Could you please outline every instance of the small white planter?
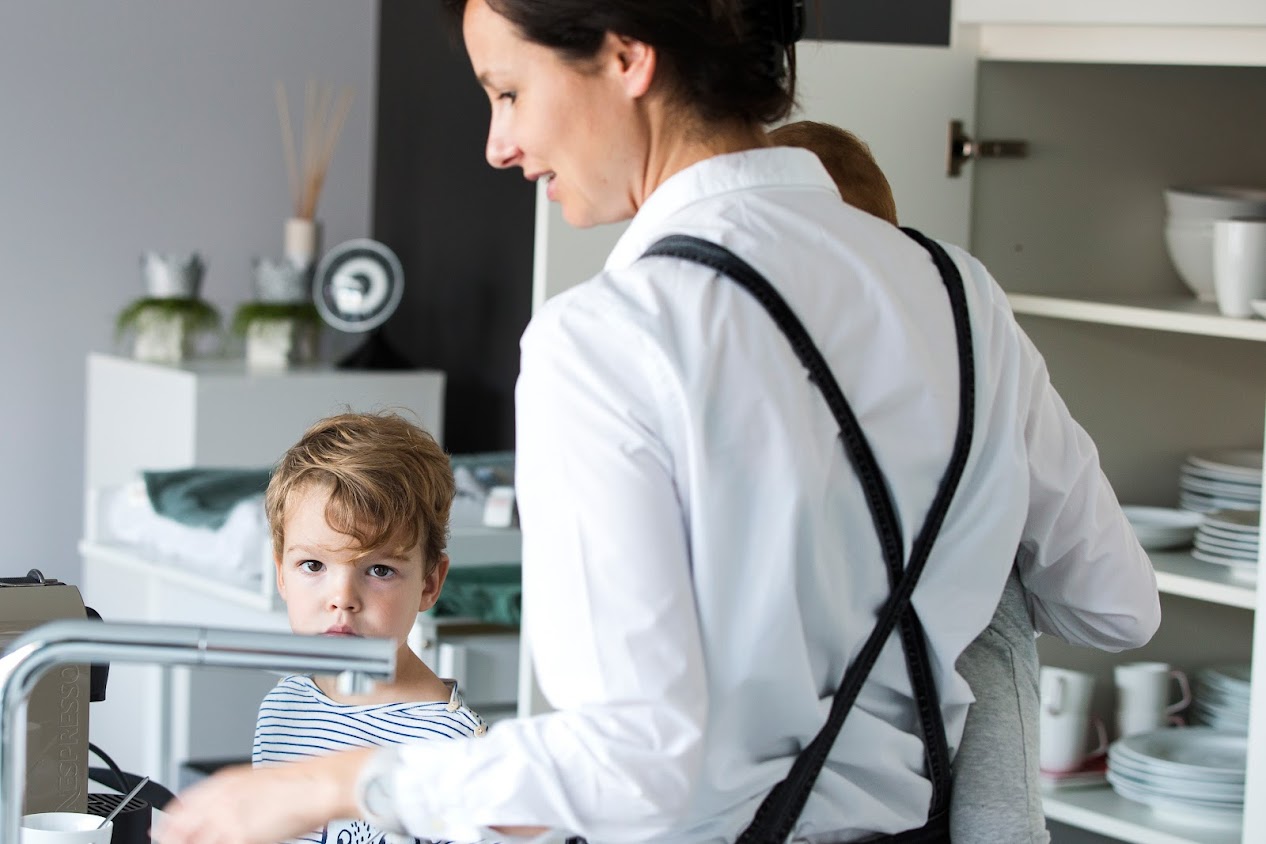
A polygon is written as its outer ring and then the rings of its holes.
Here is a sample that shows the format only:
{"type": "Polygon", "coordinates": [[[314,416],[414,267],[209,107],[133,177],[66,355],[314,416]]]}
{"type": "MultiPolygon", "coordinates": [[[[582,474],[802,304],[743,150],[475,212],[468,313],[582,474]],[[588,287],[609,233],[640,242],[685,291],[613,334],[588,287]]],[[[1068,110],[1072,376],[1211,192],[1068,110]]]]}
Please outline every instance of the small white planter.
{"type": "Polygon", "coordinates": [[[316,359],[318,327],[309,322],[290,319],[259,319],[251,322],[247,327],[245,341],[245,355],[248,368],[255,370],[278,370],[312,363],[316,359]]]}
{"type": "Polygon", "coordinates": [[[138,360],[154,363],[169,364],[177,364],[191,356],[191,335],[188,330],[186,318],[180,315],[149,312],[138,315],[135,325],[135,338],[133,348],[133,357],[138,360]]]}

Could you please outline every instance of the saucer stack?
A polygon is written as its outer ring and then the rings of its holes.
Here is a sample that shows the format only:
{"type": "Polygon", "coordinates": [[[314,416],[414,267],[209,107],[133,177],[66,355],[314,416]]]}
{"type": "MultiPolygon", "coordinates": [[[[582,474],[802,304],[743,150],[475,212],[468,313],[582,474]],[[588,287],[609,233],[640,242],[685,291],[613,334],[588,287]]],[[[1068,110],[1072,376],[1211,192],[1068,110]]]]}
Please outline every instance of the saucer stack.
{"type": "Polygon", "coordinates": [[[1217,510],[1260,510],[1262,497],[1262,452],[1250,450],[1219,450],[1189,455],[1180,470],[1180,506],[1184,509],[1205,513],[1217,510]]]}
{"type": "Polygon", "coordinates": [[[1255,510],[1219,510],[1205,514],[1204,519],[1196,531],[1192,556],[1196,559],[1228,568],[1233,577],[1248,580],[1256,580],[1258,568],[1260,512],[1255,510]]]}
{"type": "Polygon", "coordinates": [[[1208,668],[1197,672],[1193,708],[1194,713],[1202,724],[1220,730],[1244,734],[1248,733],[1250,685],[1250,667],[1246,665],[1228,665],[1208,668]]]}
{"type": "Polygon", "coordinates": [[[1119,740],[1109,748],[1107,780],[1121,796],[1149,805],[1157,816],[1174,822],[1205,827],[1234,828],[1241,823],[1244,803],[1247,739],[1245,735],[1203,727],[1189,727],[1136,734],[1119,740]]]}

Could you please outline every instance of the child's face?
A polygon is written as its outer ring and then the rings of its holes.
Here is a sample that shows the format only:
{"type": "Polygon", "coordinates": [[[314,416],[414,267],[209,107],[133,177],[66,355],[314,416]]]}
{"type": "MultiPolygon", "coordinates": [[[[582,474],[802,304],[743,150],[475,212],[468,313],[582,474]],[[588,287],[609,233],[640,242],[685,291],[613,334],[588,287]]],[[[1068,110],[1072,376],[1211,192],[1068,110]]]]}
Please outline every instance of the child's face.
{"type": "Polygon", "coordinates": [[[277,591],[286,602],[290,624],[297,634],[391,638],[403,647],[419,611],[427,610],[435,603],[448,568],[444,560],[426,577],[419,544],[397,556],[386,550],[362,555],[353,538],[330,527],[324,516],[329,492],[319,485],[295,490],[287,504],[283,528],[284,543],[281,556],[277,561],[277,591]]]}

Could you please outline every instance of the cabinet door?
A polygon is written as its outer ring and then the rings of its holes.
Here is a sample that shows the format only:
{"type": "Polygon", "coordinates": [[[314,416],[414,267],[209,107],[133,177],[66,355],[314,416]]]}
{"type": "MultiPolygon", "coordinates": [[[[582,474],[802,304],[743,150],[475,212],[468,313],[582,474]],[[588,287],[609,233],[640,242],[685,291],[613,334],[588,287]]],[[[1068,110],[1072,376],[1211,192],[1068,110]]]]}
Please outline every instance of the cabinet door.
{"type": "MultiPolygon", "coordinates": [[[[949,121],[956,119],[971,127],[974,121],[975,54],[944,48],[806,41],[798,47],[798,65],[800,109],[792,118],[821,120],[848,128],[866,141],[891,182],[901,221],[938,238],[964,246],[968,245],[971,193],[970,170],[959,178],[946,175],[949,121]]],[[[548,298],[596,274],[625,227],[621,224],[579,230],[564,222],[559,208],[545,198],[544,186],[538,184],[533,293],[533,309],[548,298]]]]}
{"type": "Polygon", "coordinates": [[[960,23],[997,23],[1079,25],[1120,25],[1259,26],[1266,25],[1266,5],[1259,0],[1207,0],[1199,3],[1183,0],[1068,0],[1053,3],[1048,0],[956,0],[953,19],[960,23]]]}

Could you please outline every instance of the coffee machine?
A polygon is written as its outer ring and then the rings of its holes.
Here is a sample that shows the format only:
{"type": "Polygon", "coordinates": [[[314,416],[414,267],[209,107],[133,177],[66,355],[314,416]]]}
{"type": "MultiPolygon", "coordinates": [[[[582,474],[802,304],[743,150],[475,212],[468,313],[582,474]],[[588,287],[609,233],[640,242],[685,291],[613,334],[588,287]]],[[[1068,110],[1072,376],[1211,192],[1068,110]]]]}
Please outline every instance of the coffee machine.
{"type": "MultiPolygon", "coordinates": [[[[66,665],[59,667],[40,680],[29,697],[27,713],[27,756],[25,813],[64,811],[86,812],[88,803],[89,702],[91,698],[90,669],[89,665],[66,665]]],[[[78,588],[44,576],[39,570],[33,569],[24,577],[0,578],[0,652],[22,633],[46,622],[61,619],[82,619],[95,614],[86,608],[78,588]]]]}

